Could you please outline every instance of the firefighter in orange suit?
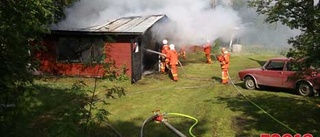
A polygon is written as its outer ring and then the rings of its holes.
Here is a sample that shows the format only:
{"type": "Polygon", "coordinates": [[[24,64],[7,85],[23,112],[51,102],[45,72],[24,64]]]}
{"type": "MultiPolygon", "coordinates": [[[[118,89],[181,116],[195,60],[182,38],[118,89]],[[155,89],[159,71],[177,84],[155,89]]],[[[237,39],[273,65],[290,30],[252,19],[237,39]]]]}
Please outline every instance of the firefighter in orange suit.
{"type": "Polygon", "coordinates": [[[179,55],[180,56],[184,59],[186,59],[186,47],[185,46],[181,46],[180,48],[179,55]]]}
{"type": "Polygon", "coordinates": [[[225,48],[221,48],[222,55],[217,58],[221,65],[222,75],[222,79],[221,83],[223,84],[227,84],[229,80],[228,73],[229,66],[230,62],[230,54],[225,48]]]}
{"type": "MultiPolygon", "coordinates": [[[[168,62],[166,62],[166,57],[164,56],[161,56],[161,58],[160,71],[163,73],[165,73],[166,69],[166,66],[168,62]]],[[[161,52],[163,55],[165,55],[169,49],[168,41],[165,39],[162,41],[163,44],[161,52]]]]}
{"type": "Polygon", "coordinates": [[[209,40],[206,41],[208,42],[204,45],[203,46],[205,54],[207,61],[206,63],[211,64],[212,62],[210,54],[211,52],[211,45],[209,40]]]}
{"type": "Polygon", "coordinates": [[[169,63],[170,67],[173,80],[176,81],[178,80],[178,71],[177,67],[178,63],[178,56],[179,56],[175,49],[175,45],[174,44],[170,44],[169,46],[170,50],[167,52],[166,57],[169,61],[169,63]]]}

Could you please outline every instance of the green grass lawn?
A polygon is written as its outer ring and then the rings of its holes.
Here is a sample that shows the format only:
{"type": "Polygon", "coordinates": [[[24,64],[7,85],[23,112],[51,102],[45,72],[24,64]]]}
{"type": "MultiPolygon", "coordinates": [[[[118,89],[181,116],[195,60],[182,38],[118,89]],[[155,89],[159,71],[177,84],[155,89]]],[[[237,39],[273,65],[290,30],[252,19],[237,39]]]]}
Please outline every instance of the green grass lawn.
{"type": "MultiPolygon", "coordinates": [[[[221,73],[219,63],[205,64],[205,56],[201,53],[187,54],[187,60],[180,59],[184,67],[179,67],[179,82],[174,82],[169,79],[167,75],[161,74],[154,74],[145,76],[135,84],[130,85],[129,81],[115,81],[99,80],[97,83],[97,95],[101,98],[105,98],[106,91],[104,86],[109,87],[117,86],[125,88],[125,96],[107,99],[107,105],[99,104],[95,106],[109,110],[108,123],[124,137],[139,137],[142,123],[149,117],[153,115],[153,110],[159,110],[164,113],[166,112],[170,113],[174,112],[189,115],[198,119],[199,123],[193,128],[192,133],[199,137],[256,137],[263,133],[278,133],[280,134],[297,132],[301,134],[310,133],[314,136],[320,136],[320,108],[316,106],[320,101],[319,97],[302,97],[295,94],[292,90],[268,88],[260,90],[246,90],[242,88],[242,83],[238,77],[237,72],[242,69],[255,67],[259,67],[268,59],[272,57],[279,57],[280,55],[231,54],[231,63],[229,73],[239,92],[231,85],[220,85],[220,78],[221,73]]],[[[38,100],[33,105],[30,117],[26,135],[47,136],[61,135],[60,130],[63,131],[67,129],[73,130],[79,127],[72,125],[57,126],[60,128],[50,128],[65,122],[78,123],[77,119],[86,107],[82,104],[89,99],[71,89],[71,85],[80,79],[89,85],[85,87],[85,92],[92,91],[94,84],[94,80],[87,78],[42,78],[36,81],[34,97],[38,100]]],[[[175,135],[161,123],[151,122],[144,127],[144,137],[170,137],[175,135]]],[[[189,118],[166,115],[165,117],[169,123],[186,135],[190,136],[188,132],[194,121],[189,118]]],[[[96,123],[94,128],[92,128],[96,136],[101,136],[112,137],[117,135],[104,123],[96,123]]]]}

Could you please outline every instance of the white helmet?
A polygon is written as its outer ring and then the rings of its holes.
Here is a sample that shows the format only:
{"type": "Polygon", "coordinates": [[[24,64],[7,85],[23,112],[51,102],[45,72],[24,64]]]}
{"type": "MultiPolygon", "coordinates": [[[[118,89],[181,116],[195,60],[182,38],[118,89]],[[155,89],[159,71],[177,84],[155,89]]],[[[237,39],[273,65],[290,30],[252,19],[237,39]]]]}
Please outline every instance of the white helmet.
{"type": "Polygon", "coordinates": [[[163,44],[167,44],[168,42],[165,38],[162,42],[163,44]]]}
{"type": "Polygon", "coordinates": [[[227,53],[228,51],[227,52],[226,48],[222,47],[221,49],[221,53],[227,53]]]}
{"type": "Polygon", "coordinates": [[[175,45],[174,44],[170,44],[169,46],[170,50],[171,50],[175,49],[175,45]]]}

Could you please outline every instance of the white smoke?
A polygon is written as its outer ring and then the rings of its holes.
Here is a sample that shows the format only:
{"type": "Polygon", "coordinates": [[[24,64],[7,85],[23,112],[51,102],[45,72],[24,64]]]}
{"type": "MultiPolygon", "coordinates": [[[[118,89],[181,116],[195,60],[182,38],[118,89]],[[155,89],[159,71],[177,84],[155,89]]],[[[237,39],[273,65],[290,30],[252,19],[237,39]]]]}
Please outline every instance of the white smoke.
{"type": "Polygon", "coordinates": [[[218,38],[228,43],[232,37],[236,38],[240,38],[240,44],[253,45],[252,44],[278,46],[287,45],[287,39],[291,36],[293,36],[298,33],[280,24],[274,24],[268,25],[263,23],[263,19],[252,9],[249,9],[245,4],[236,10],[233,9],[237,3],[246,3],[247,0],[80,0],[71,7],[65,10],[66,15],[66,19],[56,24],[56,27],[60,29],[70,29],[85,28],[98,25],[101,25],[118,18],[129,16],[152,15],[165,14],[173,23],[166,26],[154,27],[153,31],[157,37],[159,42],[164,38],[169,38],[169,43],[173,43],[177,45],[186,44],[202,44],[208,40],[214,41],[218,38]],[[213,3],[217,4],[214,6],[211,4],[213,3]]]}
{"type": "Polygon", "coordinates": [[[171,42],[181,43],[198,44],[205,42],[208,39],[212,41],[218,38],[221,38],[228,41],[233,33],[236,33],[235,28],[241,25],[241,20],[237,13],[229,6],[218,6],[214,9],[210,7],[211,1],[209,0],[160,0],[162,1],[156,0],[81,0],[71,7],[65,10],[66,15],[66,19],[57,24],[58,29],[69,29],[84,28],[104,24],[107,22],[120,17],[140,15],[165,14],[175,24],[168,28],[156,31],[162,33],[158,35],[165,37],[171,36],[171,42]]]}
{"type": "Polygon", "coordinates": [[[314,0],[314,6],[316,6],[319,2],[319,0],[314,0]]]}

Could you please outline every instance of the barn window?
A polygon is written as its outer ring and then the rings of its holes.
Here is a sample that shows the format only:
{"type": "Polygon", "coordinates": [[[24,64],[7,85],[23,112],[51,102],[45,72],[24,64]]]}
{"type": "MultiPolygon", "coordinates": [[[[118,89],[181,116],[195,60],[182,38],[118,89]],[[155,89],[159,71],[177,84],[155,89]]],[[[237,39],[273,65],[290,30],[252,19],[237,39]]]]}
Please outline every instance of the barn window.
{"type": "Polygon", "coordinates": [[[98,63],[102,61],[103,56],[103,49],[104,43],[102,39],[98,38],[59,38],[58,45],[58,61],[62,62],[79,63],[98,63]]]}

